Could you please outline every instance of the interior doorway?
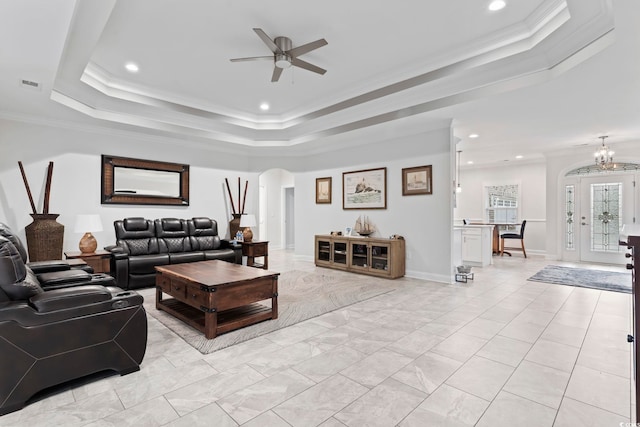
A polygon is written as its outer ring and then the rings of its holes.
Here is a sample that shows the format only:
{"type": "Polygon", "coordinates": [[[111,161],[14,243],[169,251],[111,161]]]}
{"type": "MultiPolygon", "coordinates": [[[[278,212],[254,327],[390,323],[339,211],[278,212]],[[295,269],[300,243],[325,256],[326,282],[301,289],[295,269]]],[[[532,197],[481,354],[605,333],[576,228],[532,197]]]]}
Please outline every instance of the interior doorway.
{"type": "Polygon", "coordinates": [[[285,249],[295,249],[295,229],[294,225],[295,219],[295,189],[292,187],[286,187],[284,190],[284,227],[284,235],[285,249]]]}
{"type": "Polygon", "coordinates": [[[268,241],[270,249],[294,248],[295,236],[294,177],[289,171],[282,169],[271,169],[259,174],[259,190],[260,228],[259,232],[260,240],[268,241]]]}

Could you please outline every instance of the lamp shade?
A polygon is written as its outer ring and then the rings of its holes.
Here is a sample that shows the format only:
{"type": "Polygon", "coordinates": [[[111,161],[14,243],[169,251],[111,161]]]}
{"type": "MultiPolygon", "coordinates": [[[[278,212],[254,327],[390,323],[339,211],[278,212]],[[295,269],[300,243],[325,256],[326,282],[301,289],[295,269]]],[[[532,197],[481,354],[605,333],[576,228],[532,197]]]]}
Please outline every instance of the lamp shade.
{"type": "Polygon", "coordinates": [[[78,233],[95,232],[99,232],[103,230],[101,219],[99,215],[95,214],[82,214],[77,216],[74,229],[74,232],[78,233]]]}
{"type": "Polygon", "coordinates": [[[250,227],[255,226],[257,225],[255,215],[251,214],[241,215],[240,226],[241,227],[250,227]]]}

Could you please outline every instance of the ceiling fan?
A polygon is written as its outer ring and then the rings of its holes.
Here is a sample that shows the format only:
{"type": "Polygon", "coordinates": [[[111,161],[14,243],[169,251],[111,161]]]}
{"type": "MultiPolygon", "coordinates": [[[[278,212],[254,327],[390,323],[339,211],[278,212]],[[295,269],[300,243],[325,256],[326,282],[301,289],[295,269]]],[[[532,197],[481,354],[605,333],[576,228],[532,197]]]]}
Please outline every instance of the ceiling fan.
{"type": "Polygon", "coordinates": [[[291,39],[284,37],[277,37],[272,40],[261,28],[252,28],[273,53],[273,55],[265,56],[238,58],[231,59],[231,62],[252,61],[266,59],[271,59],[275,62],[271,82],[277,82],[284,69],[294,66],[308,70],[322,75],[325,74],[326,70],[309,63],[297,57],[328,44],[325,39],[321,39],[293,48],[291,39]]]}

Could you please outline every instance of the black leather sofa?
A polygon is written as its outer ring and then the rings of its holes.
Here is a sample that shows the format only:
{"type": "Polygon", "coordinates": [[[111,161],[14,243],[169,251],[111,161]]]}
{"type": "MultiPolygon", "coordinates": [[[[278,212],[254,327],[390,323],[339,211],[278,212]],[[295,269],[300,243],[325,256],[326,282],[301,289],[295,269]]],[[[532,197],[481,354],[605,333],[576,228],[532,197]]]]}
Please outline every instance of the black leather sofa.
{"type": "Polygon", "coordinates": [[[156,266],[218,259],[240,264],[242,259],[241,247],[219,237],[216,220],[202,217],[188,219],[165,218],[152,220],[139,217],[133,217],[115,221],[116,246],[104,248],[111,252],[111,274],[115,277],[117,286],[126,289],[155,286],[156,266]]]}
{"type": "MultiPolygon", "coordinates": [[[[110,286],[96,285],[92,275],[81,270],[90,277],[83,282],[76,279],[69,284],[73,287],[63,287],[64,281],[59,281],[57,289],[45,291],[40,285],[35,273],[25,264],[21,253],[11,241],[0,235],[0,356],[7,364],[0,372],[0,415],[21,409],[34,394],[51,387],[95,373],[110,370],[122,375],[137,371],[146,351],[147,335],[147,320],[142,297],[137,293],[110,286]]],[[[107,276],[102,278],[103,283],[114,284],[113,278],[107,276]]]]}

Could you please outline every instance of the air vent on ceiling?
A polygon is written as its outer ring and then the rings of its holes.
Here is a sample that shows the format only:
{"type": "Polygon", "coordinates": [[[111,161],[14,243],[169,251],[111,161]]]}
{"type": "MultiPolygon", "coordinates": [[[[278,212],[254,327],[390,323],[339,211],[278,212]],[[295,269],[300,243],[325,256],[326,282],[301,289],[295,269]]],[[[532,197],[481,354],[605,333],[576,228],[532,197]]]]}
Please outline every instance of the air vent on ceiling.
{"type": "Polygon", "coordinates": [[[39,82],[37,82],[30,80],[25,79],[21,79],[20,82],[21,86],[31,89],[40,90],[40,86],[41,86],[39,82]]]}

